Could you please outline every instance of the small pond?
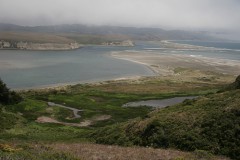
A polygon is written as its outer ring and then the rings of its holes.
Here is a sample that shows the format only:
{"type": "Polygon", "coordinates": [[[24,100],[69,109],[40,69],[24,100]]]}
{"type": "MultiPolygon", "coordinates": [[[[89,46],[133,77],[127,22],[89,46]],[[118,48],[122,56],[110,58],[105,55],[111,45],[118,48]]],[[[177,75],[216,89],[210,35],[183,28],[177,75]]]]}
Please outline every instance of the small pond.
{"type": "Polygon", "coordinates": [[[145,106],[158,108],[162,108],[173,105],[180,103],[187,99],[193,99],[197,97],[195,96],[189,96],[187,97],[176,97],[167,99],[155,100],[138,101],[134,102],[130,102],[123,105],[123,107],[134,107],[145,106]]]}

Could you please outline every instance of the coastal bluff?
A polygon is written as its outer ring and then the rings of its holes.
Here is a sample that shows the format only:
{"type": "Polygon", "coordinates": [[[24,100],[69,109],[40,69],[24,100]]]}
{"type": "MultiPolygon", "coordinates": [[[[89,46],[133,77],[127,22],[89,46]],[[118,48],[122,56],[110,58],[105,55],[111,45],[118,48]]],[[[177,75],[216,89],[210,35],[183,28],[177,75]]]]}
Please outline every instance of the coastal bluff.
{"type": "Polygon", "coordinates": [[[71,43],[36,43],[32,42],[14,41],[8,41],[0,40],[0,49],[12,49],[29,50],[69,50],[76,49],[81,47],[81,45],[75,42],[71,43]]]}

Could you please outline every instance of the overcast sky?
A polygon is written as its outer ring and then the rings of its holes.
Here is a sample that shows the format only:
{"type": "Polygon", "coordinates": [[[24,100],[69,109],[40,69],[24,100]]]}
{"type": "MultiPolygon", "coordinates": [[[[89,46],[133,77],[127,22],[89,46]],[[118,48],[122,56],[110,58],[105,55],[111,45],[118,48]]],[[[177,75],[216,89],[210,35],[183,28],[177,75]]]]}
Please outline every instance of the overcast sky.
{"type": "Polygon", "coordinates": [[[82,24],[126,26],[149,27],[161,27],[167,29],[196,29],[207,30],[211,29],[218,30],[230,30],[239,31],[240,27],[240,0],[0,0],[0,23],[9,23],[23,25],[43,25],[66,24],[75,24],[77,23],[82,24]]]}

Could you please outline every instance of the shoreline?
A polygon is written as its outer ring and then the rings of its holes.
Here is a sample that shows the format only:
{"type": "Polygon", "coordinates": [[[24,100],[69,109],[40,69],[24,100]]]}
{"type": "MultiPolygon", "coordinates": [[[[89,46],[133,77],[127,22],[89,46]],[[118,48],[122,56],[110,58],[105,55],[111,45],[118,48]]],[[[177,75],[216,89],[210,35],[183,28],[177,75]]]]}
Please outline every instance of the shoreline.
{"type": "Polygon", "coordinates": [[[11,90],[19,92],[25,91],[38,90],[58,90],[67,89],[65,88],[70,87],[76,85],[94,85],[105,84],[118,81],[125,80],[137,80],[146,77],[152,77],[150,76],[143,76],[137,75],[133,75],[131,76],[124,76],[116,78],[112,78],[103,80],[97,80],[81,81],[61,83],[45,85],[35,86],[37,87],[32,87],[14,88],[10,88],[11,90]]]}
{"type": "Polygon", "coordinates": [[[126,52],[119,51],[121,52],[114,52],[108,55],[118,59],[129,61],[133,63],[137,63],[145,66],[155,74],[152,76],[144,76],[136,75],[126,76],[122,76],[106,79],[95,79],[91,80],[62,83],[52,84],[46,85],[42,85],[34,87],[12,88],[11,90],[17,91],[22,92],[20,91],[39,90],[60,90],[65,89],[72,86],[80,84],[85,85],[94,85],[105,84],[113,82],[122,81],[120,80],[128,81],[139,80],[139,79],[155,77],[177,76],[181,76],[181,72],[176,71],[179,67],[181,71],[182,70],[190,70],[211,71],[217,73],[230,75],[235,76],[239,74],[238,72],[240,69],[240,62],[236,60],[232,60],[220,59],[204,57],[197,57],[190,55],[180,55],[174,54],[170,55],[162,54],[151,53],[137,52],[139,53],[131,52],[126,52]]]}
{"type": "Polygon", "coordinates": [[[114,57],[114,58],[128,61],[139,64],[143,65],[150,69],[155,75],[156,77],[158,74],[158,72],[152,68],[150,64],[145,63],[135,60],[134,60],[127,58],[119,57],[115,55],[113,54],[115,53],[111,53],[110,56],[114,57]]]}
{"type": "MultiPolygon", "coordinates": [[[[190,44],[186,43],[182,43],[174,42],[175,41],[180,41],[184,42],[191,41],[193,40],[164,40],[160,42],[162,42],[167,44],[167,43],[171,44],[175,44],[181,46],[197,47],[196,48],[196,49],[200,48],[201,49],[208,49],[208,50],[210,49],[218,51],[240,51],[240,49],[236,49],[222,48],[215,47],[205,46],[190,44]]],[[[236,41],[238,42],[224,41],[208,41],[194,40],[192,41],[201,42],[218,42],[222,43],[220,42],[227,43],[240,43],[240,42],[236,41]]]]}
{"type": "Polygon", "coordinates": [[[121,52],[115,52],[111,54],[112,57],[120,59],[125,60],[144,65],[151,69],[155,74],[160,75],[173,75],[175,71],[173,71],[177,68],[197,69],[205,71],[211,71],[224,74],[234,75],[234,76],[239,74],[240,66],[240,61],[238,60],[223,59],[200,56],[191,55],[183,54],[163,54],[155,52],[137,52],[139,53],[131,52],[126,52],[119,51],[121,52]]]}
{"type": "MultiPolygon", "coordinates": [[[[146,52],[144,50],[137,52],[131,51],[114,51],[109,53],[108,56],[119,59],[146,66],[153,74],[153,76],[161,76],[178,75],[181,73],[176,73],[176,69],[180,68],[187,69],[207,71],[212,71],[218,73],[233,75],[238,75],[240,68],[240,61],[236,60],[221,59],[199,56],[183,54],[172,54],[162,53],[158,51],[146,52]]],[[[103,79],[94,79],[90,80],[80,81],[61,83],[42,85],[35,86],[31,87],[24,87],[12,88],[12,90],[19,91],[35,90],[54,89],[64,89],[67,87],[76,85],[81,84],[102,84],[111,82],[111,81],[140,79],[146,77],[152,77],[148,76],[130,75],[132,76],[121,76],[103,79]]],[[[165,41],[161,41],[162,42],[174,44],[176,43],[165,41]]],[[[190,46],[198,48],[198,46],[190,45],[190,46]]],[[[208,47],[202,47],[205,48],[210,48],[208,47]]],[[[183,45],[185,44],[180,44],[183,45]]]]}
{"type": "Polygon", "coordinates": [[[175,40],[163,40],[159,42],[163,45],[165,46],[163,47],[170,48],[178,50],[186,50],[184,49],[191,50],[222,50],[221,48],[209,47],[196,45],[186,44],[188,43],[184,44],[175,42],[172,42],[175,40]]]}

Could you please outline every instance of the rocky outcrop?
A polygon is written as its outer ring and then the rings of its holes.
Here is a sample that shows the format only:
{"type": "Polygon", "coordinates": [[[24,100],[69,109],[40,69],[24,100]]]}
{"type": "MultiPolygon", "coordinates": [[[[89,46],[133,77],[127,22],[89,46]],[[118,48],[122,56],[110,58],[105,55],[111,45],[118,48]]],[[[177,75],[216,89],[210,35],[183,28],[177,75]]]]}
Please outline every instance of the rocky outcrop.
{"type": "Polygon", "coordinates": [[[21,42],[14,42],[0,41],[0,49],[13,49],[30,50],[67,50],[76,49],[81,47],[81,45],[75,42],[76,43],[39,43],[25,42],[19,41],[21,42]]]}
{"type": "Polygon", "coordinates": [[[106,42],[102,43],[102,45],[109,46],[126,46],[126,47],[130,46],[134,46],[134,45],[133,41],[129,40],[125,40],[127,41],[123,41],[111,42],[106,42]]]}
{"type": "Polygon", "coordinates": [[[9,42],[1,41],[0,42],[0,48],[9,48],[11,46],[9,42]]]}
{"type": "Polygon", "coordinates": [[[232,85],[234,89],[240,89],[240,74],[236,79],[234,83],[232,85]]]}
{"type": "Polygon", "coordinates": [[[240,75],[236,78],[235,82],[234,82],[227,86],[222,90],[220,91],[226,91],[240,89],[240,75]]]}

